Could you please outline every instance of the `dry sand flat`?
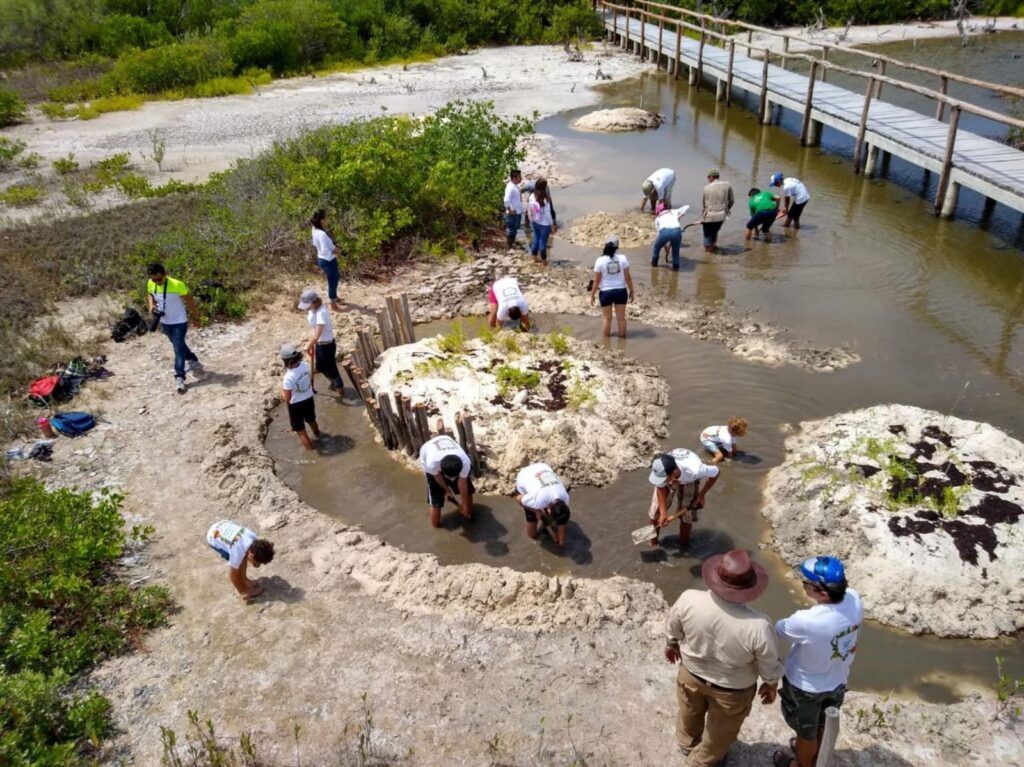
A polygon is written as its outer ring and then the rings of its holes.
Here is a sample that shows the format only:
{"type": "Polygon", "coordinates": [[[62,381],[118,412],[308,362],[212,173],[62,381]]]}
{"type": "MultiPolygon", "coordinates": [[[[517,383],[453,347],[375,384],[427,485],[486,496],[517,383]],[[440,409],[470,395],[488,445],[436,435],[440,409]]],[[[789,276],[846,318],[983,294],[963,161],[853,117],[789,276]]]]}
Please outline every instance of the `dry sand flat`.
{"type": "Polygon", "coordinates": [[[907,406],[883,405],[802,424],[802,432],[787,439],[787,461],[769,473],[763,512],[774,525],[773,547],[789,562],[826,551],[845,559],[851,580],[863,594],[867,615],[884,623],[917,633],[988,638],[1021,630],[1024,621],[1024,445],[992,426],[907,406]]]}
{"type": "MultiPolygon", "coordinates": [[[[166,583],[180,605],[166,628],[145,637],[145,650],[104,664],[92,677],[114,701],[117,756],[136,766],[159,762],[161,724],[183,730],[190,707],[215,720],[225,740],[249,730],[269,764],[295,764],[293,727],[299,725],[302,764],[345,764],[337,756],[345,727],[362,721],[361,693],[367,693],[375,725],[370,747],[396,765],[569,765],[634,765],[678,762],[671,733],[674,710],[674,676],[661,655],[665,603],[653,586],[619,577],[600,581],[521,573],[479,565],[440,566],[432,555],[406,553],[310,509],[277,479],[261,440],[279,385],[278,345],[306,336],[305,318],[284,298],[242,324],[201,331],[193,344],[211,372],[182,398],[170,387],[170,349],[164,337],[151,336],[107,349],[114,379],[89,385],[76,406],[100,411],[106,420],[84,439],[58,441],[47,481],[90,488],[113,485],[126,491],[130,523],[153,524],[158,534],[148,549],[128,561],[130,580],[166,583]],[[251,606],[242,606],[231,593],[222,561],[208,550],[203,537],[210,522],[235,517],[275,540],[278,556],[260,575],[268,592],[251,606]]],[[[847,699],[838,765],[884,767],[1019,764],[1020,742],[1012,727],[994,719],[995,702],[973,699],[948,707],[852,692],[847,699]]],[[[756,705],[728,761],[732,767],[759,767],[791,736],[776,708],[756,705]]],[[[337,316],[337,332],[343,348],[386,296],[417,279],[414,272],[401,274],[394,285],[343,285],[365,308],[337,316]]],[[[427,526],[420,509],[409,510],[409,523],[427,526]]],[[[343,406],[319,395],[318,408],[343,406]]],[[[413,308],[417,322],[425,319],[424,303],[413,308]]]]}

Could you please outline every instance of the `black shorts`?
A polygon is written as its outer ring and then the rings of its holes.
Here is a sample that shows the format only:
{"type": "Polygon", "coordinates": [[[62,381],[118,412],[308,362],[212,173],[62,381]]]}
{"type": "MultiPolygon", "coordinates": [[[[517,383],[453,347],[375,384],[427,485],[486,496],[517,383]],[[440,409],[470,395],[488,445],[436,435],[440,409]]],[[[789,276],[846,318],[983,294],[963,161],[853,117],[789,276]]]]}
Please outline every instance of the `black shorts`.
{"type": "Polygon", "coordinates": [[[809,693],[794,687],[785,676],[779,696],[783,715],[787,724],[804,740],[816,740],[820,729],[825,725],[825,710],[830,707],[840,708],[844,700],[846,691],[845,685],[841,685],[833,690],[825,693],[809,693]]]}
{"type": "Polygon", "coordinates": [[[628,292],[626,288],[620,288],[609,290],[599,290],[599,301],[601,307],[606,307],[614,305],[625,305],[628,301],[628,292]]]}
{"type": "Polygon", "coordinates": [[[316,421],[315,405],[313,396],[296,403],[288,402],[288,411],[290,423],[292,431],[304,431],[306,423],[312,423],[316,421]]]}
{"type": "Polygon", "coordinates": [[[523,507],[526,522],[532,524],[536,524],[540,521],[550,525],[562,526],[568,523],[571,515],[568,510],[562,515],[556,515],[546,514],[544,510],[537,510],[523,507]]]}
{"type": "Polygon", "coordinates": [[[752,231],[760,227],[763,233],[767,233],[776,219],[778,214],[775,209],[767,211],[762,211],[755,214],[750,218],[746,225],[747,229],[752,231]]]}
{"type": "Polygon", "coordinates": [[[786,223],[799,223],[803,210],[807,204],[807,200],[803,203],[791,205],[788,212],[786,223]]]}
{"type": "MultiPolygon", "coordinates": [[[[427,480],[428,492],[428,505],[433,508],[443,508],[447,497],[445,490],[437,481],[433,475],[425,474],[427,480]]],[[[446,477],[445,481],[448,487],[456,498],[459,494],[458,483],[458,479],[452,480],[446,477]]],[[[467,477],[468,487],[468,493],[473,494],[475,490],[471,477],[467,477]]]]}

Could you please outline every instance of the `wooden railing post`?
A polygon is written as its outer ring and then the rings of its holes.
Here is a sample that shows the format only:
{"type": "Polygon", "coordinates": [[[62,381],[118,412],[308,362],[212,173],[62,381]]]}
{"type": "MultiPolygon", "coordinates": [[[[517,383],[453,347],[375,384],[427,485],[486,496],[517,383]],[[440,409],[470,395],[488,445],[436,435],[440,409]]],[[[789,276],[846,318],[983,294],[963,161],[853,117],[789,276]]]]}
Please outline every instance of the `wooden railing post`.
{"type": "Polygon", "coordinates": [[[935,215],[941,214],[946,197],[953,163],[953,158],[957,129],[961,108],[959,104],[953,104],[950,108],[950,118],[947,136],[947,142],[934,205],[935,215]]]}
{"type": "Polygon", "coordinates": [[[762,70],[762,79],[760,91],[759,106],[759,111],[758,116],[762,124],[768,124],[770,115],[765,115],[767,108],[767,96],[768,72],[770,61],[770,55],[767,47],[764,51],[764,58],[762,70]]]}
{"type": "Polygon", "coordinates": [[[628,54],[630,51],[630,41],[631,15],[627,9],[625,16],[625,49],[628,54]]]}
{"type": "MultiPolygon", "coordinates": [[[[879,80],[876,87],[875,96],[876,99],[880,98],[882,91],[883,84],[881,80],[879,80]]],[[[886,60],[880,60],[879,74],[885,77],[886,71],[886,60]]]]}
{"type": "Polygon", "coordinates": [[[613,22],[612,41],[613,44],[618,44],[619,38],[620,36],[618,32],[618,8],[613,6],[612,15],[613,22]]]}
{"type": "Polygon", "coordinates": [[[640,9],[640,17],[641,23],[640,27],[639,50],[639,54],[641,61],[645,61],[646,35],[646,22],[647,14],[646,9],[640,9]]]}
{"type": "MultiPolygon", "coordinates": [[[[829,46],[822,46],[821,60],[826,63],[828,59],[829,46]]],[[[821,80],[823,83],[826,82],[827,70],[827,66],[823,66],[821,80]]]]}
{"type": "Polygon", "coordinates": [[[676,22],[676,37],[675,54],[674,79],[678,80],[680,76],[681,60],[681,40],[683,33],[683,28],[681,20],[676,22]]]}
{"type": "Polygon", "coordinates": [[[801,129],[800,138],[801,145],[806,146],[810,127],[814,87],[816,79],[816,71],[819,63],[813,60],[810,65],[810,69],[801,129]]]}
{"type": "Polygon", "coordinates": [[[661,68],[663,44],[663,39],[664,23],[663,18],[659,18],[659,25],[658,40],[656,56],[656,68],[660,70],[661,68]]]}
{"type": "Polygon", "coordinates": [[[750,59],[752,50],[751,45],[752,41],[753,31],[748,29],[746,37],[747,46],[746,47],[746,56],[750,59]]]}
{"type": "Polygon", "coordinates": [[[702,29],[700,36],[698,49],[697,66],[696,85],[698,92],[701,88],[702,79],[703,73],[703,54],[706,37],[705,31],[702,29]]]}
{"type": "Polygon", "coordinates": [[[733,71],[735,51],[735,40],[730,39],[729,44],[729,50],[727,70],[726,93],[726,107],[731,106],[731,101],[733,78],[733,71]]]}
{"type": "MultiPolygon", "coordinates": [[[[935,119],[940,122],[942,121],[944,116],[945,102],[941,100],[938,100],[936,110],[936,114],[935,119]]],[[[948,78],[944,74],[940,79],[940,92],[943,96],[947,95],[948,87],[948,78]]]]}
{"type": "Polygon", "coordinates": [[[869,76],[867,82],[864,103],[857,133],[853,160],[854,168],[854,172],[859,174],[861,169],[861,162],[863,150],[863,144],[871,99],[874,91],[875,83],[874,78],[869,76]]]}
{"type": "Polygon", "coordinates": [[[781,62],[780,64],[783,69],[785,69],[787,61],[787,55],[789,50],[789,46],[790,38],[787,36],[783,36],[783,51],[781,57],[781,62]]]}

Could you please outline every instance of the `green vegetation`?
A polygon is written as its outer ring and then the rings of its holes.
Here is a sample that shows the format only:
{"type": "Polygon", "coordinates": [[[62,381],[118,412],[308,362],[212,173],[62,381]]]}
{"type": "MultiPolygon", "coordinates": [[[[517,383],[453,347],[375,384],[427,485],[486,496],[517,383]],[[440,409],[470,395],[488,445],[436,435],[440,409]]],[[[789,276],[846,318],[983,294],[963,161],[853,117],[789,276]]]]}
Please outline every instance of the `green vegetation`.
{"type": "Polygon", "coordinates": [[[36,204],[42,200],[45,195],[45,190],[41,187],[32,183],[21,183],[8,187],[0,192],[0,204],[6,205],[12,207],[26,207],[36,204]]]}
{"type": "Polygon", "coordinates": [[[566,401],[569,408],[576,409],[581,409],[587,407],[591,407],[597,403],[597,396],[596,392],[597,388],[596,381],[586,381],[578,376],[574,376],[566,392],[566,401]]]}
{"type": "Polygon", "coordinates": [[[26,115],[26,106],[23,100],[16,92],[5,86],[0,86],[0,127],[4,127],[18,122],[26,115]]]}
{"type": "Polygon", "coordinates": [[[450,329],[447,333],[441,334],[435,339],[435,344],[442,353],[449,354],[464,354],[468,349],[468,342],[469,338],[464,321],[455,321],[450,329]]]}
{"type": "Polygon", "coordinates": [[[5,554],[0,574],[0,763],[17,767],[32,765],[70,765],[82,763],[108,730],[109,704],[97,690],[71,689],[70,681],[101,661],[137,645],[142,631],[161,625],[171,602],[163,587],[131,589],[117,578],[117,564],[129,540],[143,540],[151,531],[137,527],[127,534],[119,509],[122,498],[111,493],[98,496],[66,490],[48,491],[35,480],[16,480],[0,489],[0,548],[5,554]]]}
{"type": "Polygon", "coordinates": [[[548,343],[553,351],[557,354],[561,356],[568,354],[569,350],[569,329],[562,330],[554,329],[547,336],[548,343]]]}
{"type": "MultiPolygon", "coordinates": [[[[920,19],[939,19],[953,16],[949,0],[897,0],[893,2],[886,0],[825,0],[821,2],[799,2],[780,4],[765,0],[727,0],[717,4],[714,9],[718,16],[773,27],[810,25],[820,21],[819,10],[828,22],[840,26],[851,20],[856,24],[877,24],[920,19]]],[[[973,15],[1020,15],[1024,8],[1020,0],[968,0],[967,8],[973,15]]],[[[700,0],[683,0],[672,4],[708,13],[713,12],[700,0]]]]}
{"type": "Polygon", "coordinates": [[[17,164],[18,159],[22,154],[26,147],[25,142],[0,136],[0,172],[9,170],[17,164]]]}
{"type": "Polygon", "coordinates": [[[498,386],[499,394],[506,400],[520,390],[532,390],[540,384],[540,376],[538,372],[532,371],[526,371],[510,365],[501,365],[494,370],[498,386]]]}
{"type": "Polygon", "coordinates": [[[1020,720],[1022,716],[1022,698],[1024,698],[1024,679],[1014,677],[1004,669],[1005,659],[1001,656],[996,656],[997,676],[997,707],[996,718],[1006,717],[1020,720]]]}
{"type": "Polygon", "coordinates": [[[456,377],[456,372],[459,368],[468,367],[468,362],[465,358],[453,355],[442,357],[433,357],[421,362],[415,363],[413,367],[413,372],[416,377],[436,377],[446,379],[452,379],[456,377]]]}

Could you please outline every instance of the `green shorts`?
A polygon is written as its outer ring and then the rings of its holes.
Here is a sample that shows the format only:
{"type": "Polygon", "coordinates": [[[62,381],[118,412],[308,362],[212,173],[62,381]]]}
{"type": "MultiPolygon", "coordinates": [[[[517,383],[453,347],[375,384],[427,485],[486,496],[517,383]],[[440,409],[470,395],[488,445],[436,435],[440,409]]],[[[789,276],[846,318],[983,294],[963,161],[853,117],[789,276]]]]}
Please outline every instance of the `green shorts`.
{"type": "Polygon", "coordinates": [[[842,685],[829,692],[819,693],[806,692],[795,687],[784,676],[780,699],[782,712],[786,722],[801,739],[812,741],[817,740],[820,727],[824,727],[825,719],[825,710],[829,707],[840,708],[845,698],[846,686],[842,685]]]}

